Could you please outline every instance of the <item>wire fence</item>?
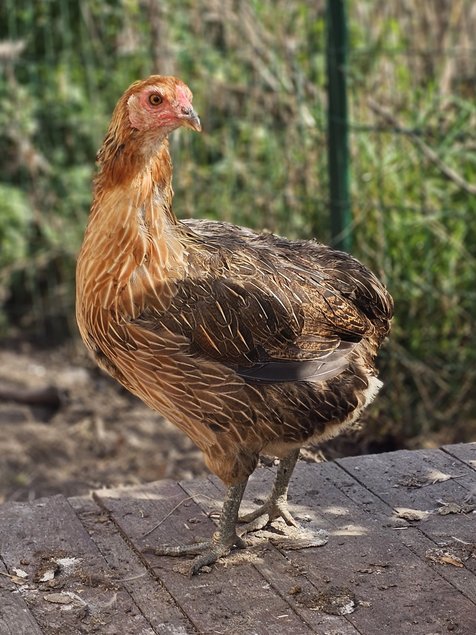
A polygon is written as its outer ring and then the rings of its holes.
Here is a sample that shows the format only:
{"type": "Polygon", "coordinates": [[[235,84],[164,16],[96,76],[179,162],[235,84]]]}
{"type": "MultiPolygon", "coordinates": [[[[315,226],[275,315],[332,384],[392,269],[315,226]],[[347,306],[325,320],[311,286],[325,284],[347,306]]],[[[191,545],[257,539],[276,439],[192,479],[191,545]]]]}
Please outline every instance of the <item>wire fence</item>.
{"type": "MultiPolygon", "coordinates": [[[[205,129],[202,136],[180,133],[173,138],[176,215],[218,218],[289,235],[331,240],[329,209],[332,204],[329,187],[327,142],[326,1],[244,0],[105,0],[4,0],[0,7],[0,296],[4,335],[42,332],[50,340],[56,332],[74,332],[73,309],[74,261],[87,217],[95,156],[115,101],[129,83],[151,72],[176,73],[191,86],[205,129]]],[[[344,231],[353,233],[353,252],[383,276],[395,297],[397,310],[394,332],[382,364],[389,391],[373,414],[377,435],[390,435],[398,446],[399,438],[452,429],[452,441],[474,430],[476,403],[474,395],[476,344],[473,325],[476,312],[475,256],[476,246],[476,59],[472,33],[476,32],[476,6],[470,0],[433,0],[417,5],[409,0],[393,3],[353,0],[347,3],[349,45],[346,69],[349,121],[351,220],[344,231]]]]}

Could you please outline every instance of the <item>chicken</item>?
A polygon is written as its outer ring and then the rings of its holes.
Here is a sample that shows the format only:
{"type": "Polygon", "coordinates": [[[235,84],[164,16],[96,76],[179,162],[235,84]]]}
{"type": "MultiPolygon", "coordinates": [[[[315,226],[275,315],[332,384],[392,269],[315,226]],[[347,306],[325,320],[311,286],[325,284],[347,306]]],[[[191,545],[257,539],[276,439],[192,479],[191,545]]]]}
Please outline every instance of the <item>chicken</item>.
{"type": "Polygon", "coordinates": [[[270,234],[259,234],[227,223],[198,220],[178,221],[172,210],[172,168],[167,136],[180,125],[200,132],[200,121],[192,106],[192,92],[177,78],[155,75],[131,85],[118,102],[99,155],[91,213],[77,264],[77,320],[82,338],[100,366],[125,387],[187,434],[203,453],[208,468],[228,487],[218,526],[210,541],[190,545],[157,547],[156,554],[193,554],[192,573],[226,555],[233,546],[245,547],[244,539],[237,534],[238,512],[247,481],[262,454],[281,459],[275,483],[267,502],[244,520],[254,529],[281,517],[290,525],[296,524],[287,506],[288,483],[302,446],[330,438],[354,422],[380,389],[375,366],[376,353],[389,331],[393,308],[392,298],[374,275],[353,257],[312,241],[293,241],[270,234]]]}

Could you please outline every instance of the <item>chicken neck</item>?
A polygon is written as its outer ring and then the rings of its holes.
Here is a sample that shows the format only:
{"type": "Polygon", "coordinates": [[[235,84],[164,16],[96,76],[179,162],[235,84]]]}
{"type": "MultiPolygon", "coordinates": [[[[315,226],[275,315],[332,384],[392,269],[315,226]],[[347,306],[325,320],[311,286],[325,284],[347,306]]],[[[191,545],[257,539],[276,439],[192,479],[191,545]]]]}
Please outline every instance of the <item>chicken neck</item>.
{"type": "Polygon", "coordinates": [[[107,139],[98,156],[100,169],[95,185],[94,199],[82,249],[78,261],[78,285],[89,288],[87,292],[81,292],[81,297],[87,297],[92,305],[121,314],[127,318],[133,318],[142,310],[146,297],[157,296],[163,283],[183,275],[186,250],[178,221],[172,211],[172,169],[167,140],[163,140],[155,154],[149,156],[144,153],[137,159],[128,159],[128,146],[119,151],[117,144],[109,145],[107,139]],[[102,164],[106,147],[109,153],[115,148],[115,160],[102,164]]]}

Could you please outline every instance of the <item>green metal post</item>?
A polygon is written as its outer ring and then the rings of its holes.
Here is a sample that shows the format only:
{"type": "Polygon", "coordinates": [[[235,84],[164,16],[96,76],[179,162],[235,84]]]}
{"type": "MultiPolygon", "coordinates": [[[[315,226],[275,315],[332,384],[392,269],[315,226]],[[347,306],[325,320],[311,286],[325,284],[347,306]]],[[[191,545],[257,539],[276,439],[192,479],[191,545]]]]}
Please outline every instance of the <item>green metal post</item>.
{"type": "Polygon", "coordinates": [[[328,118],[328,161],[330,196],[331,232],[334,247],[349,252],[352,247],[352,219],[349,189],[349,156],[346,72],[348,42],[345,6],[345,0],[327,0],[327,64],[328,118]]]}

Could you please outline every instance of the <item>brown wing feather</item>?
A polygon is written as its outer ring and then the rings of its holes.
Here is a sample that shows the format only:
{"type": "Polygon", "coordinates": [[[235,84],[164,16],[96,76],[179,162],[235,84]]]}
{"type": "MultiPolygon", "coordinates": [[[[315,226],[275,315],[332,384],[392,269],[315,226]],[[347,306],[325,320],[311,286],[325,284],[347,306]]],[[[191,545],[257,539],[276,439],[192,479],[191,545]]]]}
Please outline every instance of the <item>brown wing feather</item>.
{"type": "MultiPolygon", "coordinates": [[[[193,240],[204,241],[204,249],[193,249],[187,278],[175,282],[175,293],[166,312],[152,303],[137,320],[141,326],[154,331],[158,324],[189,339],[191,354],[212,359],[232,369],[248,381],[257,382],[322,381],[341,373],[348,365],[349,355],[361,339],[374,333],[375,328],[370,319],[372,312],[366,307],[386,293],[379,283],[373,296],[357,277],[354,284],[352,267],[360,275],[364,267],[345,254],[341,254],[340,288],[334,282],[329,270],[337,264],[325,260],[326,248],[309,243],[289,242],[274,236],[258,235],[231,225],[197,221],[186,224],[194,230],[193,240]]],[[[335,261],[335,252],[330,252],[335,261]]]]}

